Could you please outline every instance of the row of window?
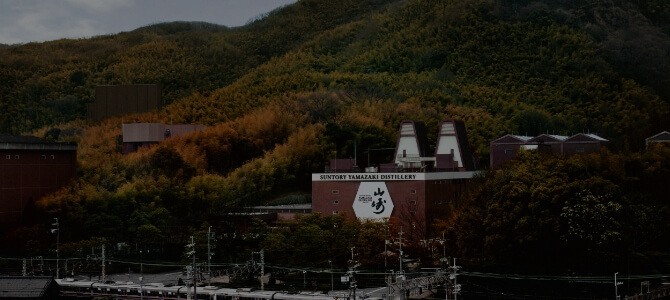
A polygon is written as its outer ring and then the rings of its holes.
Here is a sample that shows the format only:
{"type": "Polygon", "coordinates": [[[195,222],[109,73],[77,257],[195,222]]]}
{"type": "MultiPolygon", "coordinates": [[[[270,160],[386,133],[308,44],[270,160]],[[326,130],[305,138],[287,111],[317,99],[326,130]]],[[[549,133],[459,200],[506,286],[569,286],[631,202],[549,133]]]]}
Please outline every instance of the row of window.
{"type": "MultiPolygon", "coordinates": [[[[5,159],[12,159],[12,155],[7,155],[6,154],[5,159]]],[[[20,155],[14,155],[14,159],[20,159],[20,155]]],[[[47,159],[47,155],[41,155],[41,159],[47,159]]],[[[55,155],[50,155],[50,159],[55,159],[55,155]]]]}

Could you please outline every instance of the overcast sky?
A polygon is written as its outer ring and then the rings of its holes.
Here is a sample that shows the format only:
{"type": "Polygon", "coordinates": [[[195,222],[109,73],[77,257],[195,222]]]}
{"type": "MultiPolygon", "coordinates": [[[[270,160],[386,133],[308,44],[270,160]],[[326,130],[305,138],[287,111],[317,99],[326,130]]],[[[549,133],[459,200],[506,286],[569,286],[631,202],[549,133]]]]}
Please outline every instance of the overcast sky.
{"type": "Polygon", "coordinates": [[[0,0],[0,43],[5,44],[40,42],[65,38],[88,38],[94,36],[130,31],[142,26],[169,21],[201,21],[233,27],[243,25],[251,19],[285,5],[294,3],[298,0],[0,0]]]}

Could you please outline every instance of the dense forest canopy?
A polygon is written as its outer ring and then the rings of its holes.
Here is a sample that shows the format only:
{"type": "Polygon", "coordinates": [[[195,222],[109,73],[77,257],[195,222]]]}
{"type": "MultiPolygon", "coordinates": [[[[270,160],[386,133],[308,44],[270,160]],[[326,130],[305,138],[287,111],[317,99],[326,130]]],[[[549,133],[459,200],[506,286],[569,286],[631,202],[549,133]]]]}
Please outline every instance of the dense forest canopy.
{"type": "MultiPolygon", "coordinates": [[[[578,158],[540,158],[531,154],[522,155],[516,164],[487,174],[464,202],[454,206],[452,215],[436,225],[456,243],[448,251],[481,268],[503,268],[503,262],[522,252],[534,260],[522,272],[543,264],[548,272],[609,272],[612,264],[624,256],[630,264],[642,262],[640,271],[655,271],[648,266],[666,264],[668,243],[642,243],[633,237],[650,234],[668,242],[670,233],[662,224],[670,215],[658,186],[668,185],[667,148],[644,152],[644,138],[670,128],[670,6],[661,0],[547,1],[468,0],[362,1],[301,0],[238,28],[188,22],[157,24],[118,34],[77,40],[63,40],[0,47],[0,132],[25,134],[78,143],[78,175],[71,185],[38,201],[35,210],[44,221],[58,216],[64,229],[61,241],[74,247],[100,239],[110,243],[127,243],[161,250],[160,257],[177,258],[187,235],[203,234],[208,225],[228,234],[218,243],[229,246],[216,255],[219,261],[233,261],[262,245],[277,263],[298,263],[306,257],[286,255],[286,246],[317,253],[304,263],[323,266],[329,237],[300,245],[288,234],[273,232],[256,223],[254,240],[233,234],[234,222],[221,217],[242,207],[267,203],[281,198],[309,200],[311,173],[322,171],[328,158],[366,156],[367,150],[394,146],[398,124],[405,119],[421,120],[431,129],[446,118],[464,120],[476,155],[487,165],[490,141],[508,133],[535,135],[546,132],[565,135],[581,132],[597,133],[610,141],[605,152],[578,158]],[[94,100],[95,85],[160,83],[166,107],[161,111],[106,119],[98,123],[85,121],[86,105],[94,100]],[[117,150],[122,122],[151,122],[205,124],[209,128],[124,156],[117,150]],[[569,249],[566,260],[576,257],[589,264],[566,265],[541,255],[546,249],[569,249]],[[581,214],[580,208],[595,209],[581,214]],[[595,218],[603,224],[588,223],[595,218]]],[[[312,216],[286,230],[329,236],[341,233],[325,232],[333,222],[340,224],[348,245],[337,245],[338,251],[380,240],[378,224],[349,224],[335,217],[312,216]]],[[[5,230],[6,251],[41,253],[50,246],[47,221],[5,230]]],[[[372,255],[366,263],[378,268],[381,259],[372,255]]],[[[419,246],[408,253],[427,255],[419,246]]],[[[429,140],[436,141],[435,132],[429,132],[429,140]]],[[[343,267],[347,258],[336,261],[343,267]]]]}

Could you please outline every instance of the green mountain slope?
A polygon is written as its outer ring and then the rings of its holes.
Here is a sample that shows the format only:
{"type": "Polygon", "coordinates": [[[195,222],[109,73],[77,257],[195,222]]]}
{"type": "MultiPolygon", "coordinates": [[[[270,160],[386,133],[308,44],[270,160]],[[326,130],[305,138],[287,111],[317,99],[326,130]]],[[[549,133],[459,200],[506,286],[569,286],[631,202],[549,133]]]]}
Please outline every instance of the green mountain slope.
{"type": "Polygon", "coordinates": [[[262,19],[240,28],[231,29],[212,24],[185,22],[152,25],[129,32],[80,40],[63,40],[41,43],[33,43],[3,48],[0,57],[0,79],[3,83],[0,87],[0,132],[19,133],[85,117],[85,103],[93,102],[95,85],[158,83],[162,84],[164,102],[169,103],[195,93],[204,93],[230,84],[254,68],[273,57],[284,54],[310,39],[320,32],[359,18],[371,10],[383,5],[385,1],[369,1],[361,3],[353,1],[340,2],[336,7],[324,1],[303,1],[297,5],[275,10],[262,19]]]}
{"type": "MultiPolygon", "coordinates": [[[[220,216],[248,205],[264,204],[281,194],[310,191],[310,173],[321,171],[329,157],[366,157],[369,149],[393,146],[398,125],[402,119],[422,120],[432,129],[445,117],[464,120],[475,152],[487,163],[489,141],[508,133],[534,135],[545,132],[567,135],[586,131],[599,133],[610,141],[609,148],[616,153],[636,152],[644,147],[644,138],[669,128],[670,98],[667,87],[670,50],[663,7],[650,11],[651,0],[642,4],[625,1],[594,1],[582,6],[579,1],[444,1],[432,0],[400,1],[348,1],[304,0],[278,10],[246,26],[232,29],[203,23],[176,23],[151,25],[131,32],[82,40],[65,40],[0,48],[0,131],[45,133],[57,127],[79,143],[79,177],[71,186],[40,201],[37,209],[81,230],[66,237],[71,241],[103,236],[112,241],[142,240],[138,229],[150,227],[178,242],[197,228],[211,223],[223,229],[235,226],[220,216]],[[93,125],[72,120],[83,117],[85,104],[92,101],[95,84],[161,83],[167,107],[157,115],[153,113],[112,118],[93,125]],[[118,153],[116,142],[123,122],[206,123],[207,129],[125,157],[118,153]]],[[[19,231],[7,240],[18,249],[34,236],[19,231]]],[[[636,180],[612,180],[625,194],[636,180]]],[[[649,168],[649,174],[665,174],[664,163],[649,168]]],[[[561,168],[548,168],[546,178],[552,178],[561,168]]],[[[462,218],[473,223],[479,210],[462,218]]],[[[46,231],[38,225],[24,230],[46,231]]],[[[358,160],[361,166],[380,163],[358,160]]],[[[429,139],[434,142],[436,132],[429,131],[429,139]]]]}

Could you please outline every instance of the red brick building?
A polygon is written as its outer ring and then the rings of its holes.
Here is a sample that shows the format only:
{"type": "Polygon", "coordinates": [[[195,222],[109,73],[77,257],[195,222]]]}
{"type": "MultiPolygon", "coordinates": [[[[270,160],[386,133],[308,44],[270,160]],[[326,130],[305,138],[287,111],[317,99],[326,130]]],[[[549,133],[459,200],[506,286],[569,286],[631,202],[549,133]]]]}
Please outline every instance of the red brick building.
{"type": "Polygon", "coordinates": [[[0,225],[16,224],[24,221],[26,217],[26,208],[30,207],[39,199],[45,195],[53,192],[69,183],[76,175],[76,155],[77,145],[71,144],[57,143],[35,137],[27,136],[0,135],[0,225]]]}
{"type": "MultiPolygon", "coordinates": [[[[381,221],[387,218],[393,218],[409,233],[413,232],[417,236],[424,237],[431,234],[430,226],[436,218],[447,216],[451,203],[458,200],[467,187],[469,181],[476,173],[476,161],[468,144],[464,125],[461,121],[445,120],[440,124],[434,155],[428,157],[428,144],[425,133],[425,126],[422,122],[406,121],[401,122],[395,153],[395,161],[378,168],[369,166],[365,168],[366,172],[340,172],[316,173],[312,175],[312,212],[318,212],[325,215],[345,213],[348,217],[381,221]]],[[[339,167],[330,170],[341,170],[339,167]]]]}

